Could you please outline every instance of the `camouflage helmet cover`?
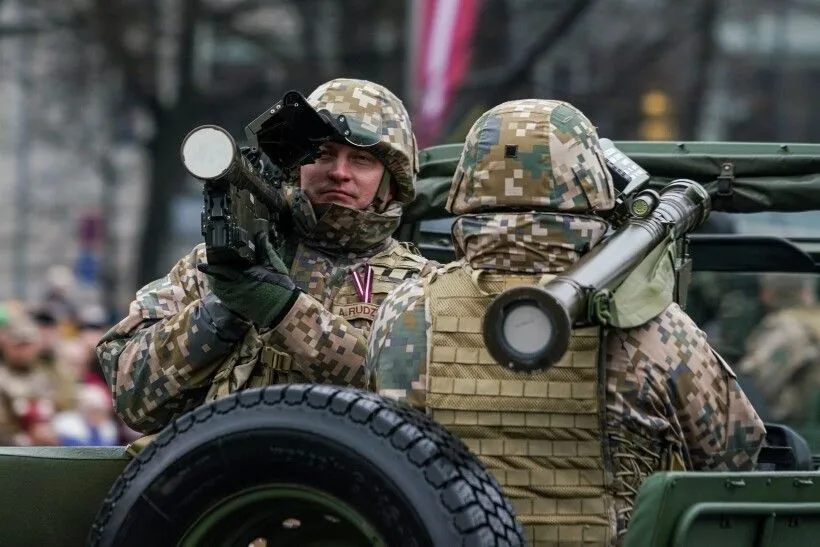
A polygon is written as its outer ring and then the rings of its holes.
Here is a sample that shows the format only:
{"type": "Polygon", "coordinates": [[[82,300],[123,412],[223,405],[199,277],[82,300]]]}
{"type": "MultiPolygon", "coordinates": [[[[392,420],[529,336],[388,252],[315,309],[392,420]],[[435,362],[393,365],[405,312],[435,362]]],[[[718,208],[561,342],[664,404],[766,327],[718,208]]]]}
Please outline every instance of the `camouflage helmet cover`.
{"type": "Polygon", "coordinates": [[[473,213],[484,210],[522,207],[565,212],[584,212],[608,210],[614,206],[614,189],[611,176],[605,164],[596,129],[583,113],[568,103],[555,100],[526,99],[505,102],[484,113],[473,125],[467,135],[446,204],[447,210],[455,214],[473,213]]]}
{"type": "Polygon", "coordinates": [[[343,114],[358,118],[357,123],[359,127],[371,128],[378,133],[373,140],[377,141],[370,150],[385,163],[387,171],[392,175],[397,187],[396,201],[408,203],[415,198],[415,181],[418,170],[418,154],[415,136],[413,132],[409,115],[402,101],[393,93],[383,86],[366,80],[359,79],[337,78],[320,85],[306,99],[316,110],[325,109],[335,115],[343,114]]]}

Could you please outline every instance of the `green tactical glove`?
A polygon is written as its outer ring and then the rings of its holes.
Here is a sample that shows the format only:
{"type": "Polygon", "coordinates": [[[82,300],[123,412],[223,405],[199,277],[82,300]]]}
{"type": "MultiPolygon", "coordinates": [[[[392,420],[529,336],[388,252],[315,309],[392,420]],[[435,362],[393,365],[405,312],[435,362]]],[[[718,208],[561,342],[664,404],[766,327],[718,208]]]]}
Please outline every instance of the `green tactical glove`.
{"type": "Polygon", "coordinates": [[[278,324],[293,305],[301,291],[294,284],[285,265],[268,240],[267,234],[260,232],[255,238],[257,253],[257,265],[242,270],[226,265],[198,264],[197,268],[208,276],[210,286],[213,292],[226,307],[260,327],[272,327],[278,324]]]}

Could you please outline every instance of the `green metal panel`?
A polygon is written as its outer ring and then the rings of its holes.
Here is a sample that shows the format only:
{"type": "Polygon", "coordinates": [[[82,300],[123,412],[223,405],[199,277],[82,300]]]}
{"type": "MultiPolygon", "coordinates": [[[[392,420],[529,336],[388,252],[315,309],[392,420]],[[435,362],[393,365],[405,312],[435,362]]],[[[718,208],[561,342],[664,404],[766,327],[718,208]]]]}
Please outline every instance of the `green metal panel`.
{"type": "MultiPolygon", "coordinates": [[[[666,161],[670,169],[680,166],[684,167],[690,163],[682,163],[687,158],[722,158],[739,161],[745,174],[767,175],[787,165],[791,171],[802,169],[804,173],[816,173],[820,163],[820,144],[797,143],[669,141],[614,141],[618,148],[639,163],[653,159],[652,165],[658,165],[658,160],[666,161]]],[[[422,178],[453,173],[461,152],[462,143],[453,143],[425,148],[419,152],[420,174],[422,178]]]]}
{"type": "Polygon", "coordinates": [[[767,537],[773,538],[769,545],[781,546],[814,544],[797,538],[820,537],[820,472],[760,472],[726,473],[698,472],[682,473],[655,473],[645,481],[639,492],[624,547],[644,547],[685,546],[702,547],[714,545],[725,547],[763,545],[759,542],[767,537]]]}
{"type": "Polygon", "coordinates": [[[685,511],[676,525],[671,547],[702,547],[708,545],[714,545],[722,547],[769,547],[795,545],[811,545],[820,533],[820,503],[771,503],[763,501],[755,503],[697,503],[685,511]]]}
{"type": "Polygon", "coordinates": [[[60,546],[71,547],[84,545],[94,518],[110,488],[128,463],[124,447],[1,447],[0,452],[0,496],[6,496],[0,502],[0,544],[12,546],[60,546]]]}
{"type": "MultiPolygon", "coordinates": [[[[713,197],[713,210],[746,213],[769,211],[795,212],[799,211],[820,210],[820,145],[797,143],[687,142],[616,141],[616,145],[651,174],[653,186],[659,187],[676,178],[692,179],[703,184],[713,197]]],[[[420,168],[417,190],[418,198],[406,207],[404,219],[408,222],[450,216],[443,208],[452,176],[455,171],[461,150],[461,143],[428,147],[419,152],[420,168]]]]}

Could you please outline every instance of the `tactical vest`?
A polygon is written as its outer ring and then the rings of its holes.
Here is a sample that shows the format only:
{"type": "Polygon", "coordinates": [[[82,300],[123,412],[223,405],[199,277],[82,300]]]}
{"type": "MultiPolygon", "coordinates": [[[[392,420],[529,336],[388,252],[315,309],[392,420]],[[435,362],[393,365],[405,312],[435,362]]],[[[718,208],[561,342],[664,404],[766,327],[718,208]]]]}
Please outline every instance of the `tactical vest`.
{"type": "Polygon", "coordinates": [[[610,545],[615,524],[614,507],[603,436],[604,384],[602,380],[601,327],[575,329],[567,352],[560,362],[547,371],[529,375],[513,372],[499,365],[490,355],[483,342],[482,329],[483,315],[494,296],[513,286],[536,283],[542,275],[516,276],[477,271],[472,275],[457,262],[430,279],[428,292],[432,329],[426,409],[431,416],[463,440],[497,478],[525,528],[528,544],[537,547],[560,545],[610,545]]]}
{"type": "MultiPolygon", "coordinates": [[[[427,260],[422,257],[407,244],[399,243],[366,261],[373,269],[372,303],[361,302],[349,268],[335,267],[326,274],[318,264],[322,259],[313,251],[300,244],[296,252],[290,273],[296,285],[320,302],[335,314],[345,318],[353,326],[368,335],[377,309],[388,293],[404,280],[418,275],[427,265],[427,260]]],[[[240,389],[258,387],[281,383],[310,382],[314,380],[303,373],[290,355],[278,349],[270,343],[271,330],[251,327],[236,351],[227,357],[214,377],[206,402],[214,401],[240,389]]]]}

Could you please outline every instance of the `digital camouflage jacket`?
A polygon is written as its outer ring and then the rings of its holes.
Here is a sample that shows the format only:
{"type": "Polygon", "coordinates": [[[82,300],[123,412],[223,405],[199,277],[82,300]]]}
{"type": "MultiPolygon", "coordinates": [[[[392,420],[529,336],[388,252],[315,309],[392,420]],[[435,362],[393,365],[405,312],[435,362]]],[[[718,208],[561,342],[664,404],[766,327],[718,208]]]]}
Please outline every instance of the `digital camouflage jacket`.
{"type": "Polygon", "coordinates": [[[398,204],[382,214],[338,208],[317,220],[309,210],[302,218],[308,218],[308,225],[298,226],[299,236],[290,271],[295,284],[304,291],[277,327],[260,330],[226,308],[209,289],[206,275],[197,270],[197,264],[206,261],[204,243],[176,263],[168,274],[139,290],[127,316],[111,329],[98,344],[97,353],[114,396],[116,411],[131,428],[144,433],[155,432],[186,411],[228,392],[258,384],[251,381],[261,362],[270,365],[284,355],[288,374],[268,376],[264,382],[303,381],[365,387],[363,368],[367,338],[376,308],[392,288],[420,273],[428,262],[407,245],[384,236],[396,228],[401,213],[398,204]],[[366,263],[372,268],[372,302],[361,301],[352,272],[361,272],[366,263]],[[223,388],[215,389],[215,381],[228,381],[223,388]]]}

